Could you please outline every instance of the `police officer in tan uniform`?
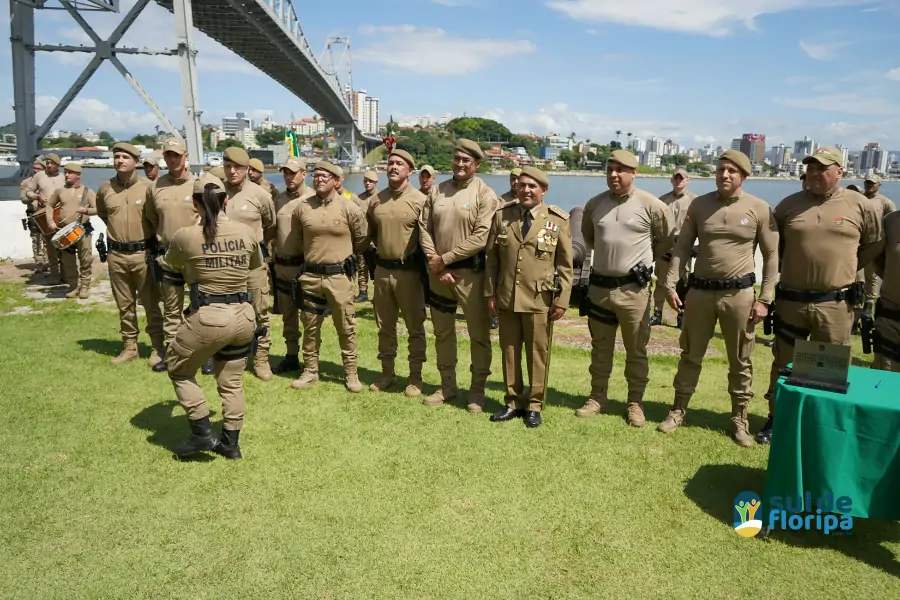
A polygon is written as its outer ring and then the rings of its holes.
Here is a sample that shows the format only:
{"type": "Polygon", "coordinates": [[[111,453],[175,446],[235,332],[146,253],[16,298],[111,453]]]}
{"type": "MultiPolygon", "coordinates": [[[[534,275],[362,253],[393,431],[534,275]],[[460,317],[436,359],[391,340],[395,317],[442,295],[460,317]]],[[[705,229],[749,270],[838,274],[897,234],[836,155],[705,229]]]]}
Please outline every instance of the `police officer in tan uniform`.
{"type": "Polygon", "coordinates": [[[264,177],[265,167],[260,159],[253,158],[249,160],[248,177],[250,181],[256,184],[269,193],[273,200],[278,196],[279,192],[276,186],[269,181],[264,177]]]}
{"type": "Polygon", "coordinates": [[[775,221],[767,202],[743,191],[742,184],[752,171],[748,156],[736,150],[727,150],[718,160],[716,180],[717,191],[697,197],[689,208],[672,255],[668,273],[661,276],[668,289],[668,300],[673,309],[686,312],[680,343],[682,351],[674,381],[675,399],[668,418],[656,428],[665,433],[673,432],[683,421],[689,401],[696,389],[704,357],[718,321],[725,343],[729,366],[728,389],[732,403],[733,439],[744,448],[755,444],[747,426],[747,409],[752,396],[752,355],[757,324],[764,319],[773,300],[778,268],[778,236],[775,221]],[[676,286],[681,277],[682,265],[690,259],[695,240],[699,241],[699,252],[688,295],[690,299],[683,307],[676,286]],[[753,287],[755,283],[755,253],[757,245],[761,249],[763,260],[761,291],[758,300],[753,287]]]}
{"type": "Polygon", "coordinates": [[[358,378],[356,324],[352,277],[356,276],[353,256],[369,244],[365,218],[355,202],[337,191],[338,182],[344,177],[340,167],[321,160],[315,166],[313,173],[313,186],[316,194],[303,199],[293,212],[293,230],[292,243],[288,250],[294,256],[303,255],[305,260],[300,281],[301,290],[300,301],[301,319],[304,329],[302,346],[304,371],[291,385],[298,389],[310,386],[319,380],[318,357],[321,340],[321,327],[326,313],[331,312],[338,338],[346,377],[346,388],[353,393],[361,392],[363,387],[358,378]]]}
{"type": "MultiPolygon", "coordinates": [[[[55,190],[65,185],[65,176],[60,170],[61,158],[55,153],[48,153],[45,157],[44,170],[35,174],[32,183],[26,192],[26,198],[37,203],[37,209],[43,208],[55,190]]],[[[60,256],[51,241],[52,236],[43,235],[43,245],[46,250],[46,254],[49,265],[49,275],[51,283],[63,283],[60,274],[60,256]]]]}
{"type": "Polygon", "coordinates": [[[182,273],[191,288],[191,301],[185,318],[168,349],[166,357],[167,369],[177,397],[186,412],[191,432],[188,438],[173,450],[178,457],[188,457],[202,451],[213,451],[229,459],[240,459],[239,434],[243,426],[245,405],[242,378],[256,329],[256,318],[248,289],[252,271],[263,266],[257,233],[247,225],[230,220],[225,214],[226,193],[223,183],[208,174],[202,174],[193,184],[193,202],[201,222],[180,229],[171,239],[164,260],[166,264],[182,273]],[[222,400],[223,423],[221,437],[213,432],[204,395],[196,380],[197,369],[209,358],[213,359],[217,388],[222,400]]]}
{"type": "Polygon", "coordinates": [[[110,362],[113,366],[138,358],[137,338],[138,334],[137,305],[139,299],[144,308],[147,320],[146,331],[151,340],[152,350],[149,361],[151,368],[160,362],[164,353],[163,319],[159,306],[158,288],[148,273],[147,258],[148,239],[152,239],[154,233],[146,228],[142,217],[149,181],[135,173],[140,153],[132,144],[118,141],[113,147],[115,176],[101,184],[97,194],[97,213],[107,226],[108,248],[108,258],[107,262],[112,293],[119,311],[120,321],[120,331],[124,345],[122,352],[110,362]]]}
{"type": "Polygon", "coordinates": [[[490,312],[499,316],[499,333],[503,362],[506,407],[491,416],[491,421],[500,422],[522,417],[527,427],[538,427],[542,421],[541,413],[545,392],[544,386],[549,350],[549,322],[560,319],[568,306],[573,280],[573,252],[568,213],[557,207],[543,203],[543,196],[549,188],[549,180],[542,171],[530,166],[522,169],[516,180],[517,200],[507,202],[494,216],[488,242],[485,294],[490,312]],[[526,397],[521,363],[523,346],[529,380],[529,392],[526,397]]]}
{"type": "Polygon", "coordinates": [[[430,165],[423,165],[420,170],[419,175],[419,191],[426,196],[428,195],[435,181],[435,169],[430,165]]]}
{"type": "Polygon", "coordinates": [[[441,378],[441,387],[422,401],[435,407],[457,396],[456,368],[457,364],[456,315],[457,306],[461,306],[466,320],[470,343],[472,376],[467,407],[470,412],[482,412],[485,400],[484,391],[491,365],[490,316],[484,294],[487,237],[496,207],[496,195],[476,174],[484,155],[477,143],[464,138],[459,140],[453,154],[453,177],[431,189],[420,217],[420,244],[428,262],[429,284],[428,301],[434,328],[437,365],[441,378]]]}
{"type": "Polygon", "coordinates": [[[226,178],[224,167],[218,166],[210,169],[208,173],[215,177],[224,183],[226,178]]]}
{"type": "Polygon", "coordinates": [[[377,248],[375,275],[373,282],[375,289],[374,305],[379,342],[378,355],[382,368],[381,378],[370,386],[370,391],[385,391],[396,383],[395,362],[397,354],[397,317],[402,314],[408,334],[408,352],[409,376],[405,392],[408,397],[419,397],[422,392],[422,366],[426,359],[425,300],[422,278],[425,260],[419,244],[419,219],[426,197],[411,185],[408,178],[415,169],[414,158],[403,149],[395,149],[389,154],[387,166],[388,187],[378,193],[369,203],[367,219],[370,239],[374,241],[377,248]]]}
{"type": "MultiPolygon", "coordinates": [[[[44,246],[44,238],[39,229],[32,218],[33,213],[40,208],[39,202],[35,199],[31,199],[27,196],[29,191],[33,193],[37,190],[37,185],[34,181],[34,175],[25,179],[20,184],[20,201],[25,205],[26,213],[26,222],[32,242],[32,247],[35,266],[35,272],[42,272],[48,269],[46,250],[44,246]]],[[[43,157],[39,156],[34,161],[32,168],[34,174],[44,171],[43,157]]]]}
{"type": "Polygon", "coordinates": [[[644,427],[643,398],[649,378],[647,344],[649,340],[650,282],[653,261],[668,252],[672,245],[673,228],[670,211],[657,197],[635,187],[633,180],[638,167],[637,157],[625,150],[615,150],[609,157],[607,165],[607,182],[609,190],[591,199],[585,206],[582,223],[582,234],[586,247],[594,251],[587,306],[592,343],[590,396],[584,406],[575,411],[578,417],[590,417],[599,413],[608,396],[608,381],[612,370],[616,331],[621,328],[626,354],[625,375],[628,384],[627,419],[629,424],[636,427],[644,427]]]}
{"type": "MultiPolygon", "coordinates": [[[[359,194],[358,198],[366,204],[366,211],[368,202],[368,201],[378,193],[377,187],[378,179],[378,172],[371,170],[367,170],[364,175],[363,181],[364,189],[363,193],[359,194]]],[[[363,210],[363,205],[359,207],[363,210]]]]}
{"type": "Polygon", "coordinates": [[[501,196],[500,196],[498,201],[501,206],[517,200],[516,187],[517,181],[523,170],[523,169],[517,167],[512,169],[509,176],[510,189],[501,196]]]}
{"type": "MultiPolygon", "coordinates": [[[[665,194],[659,198],[664,204],[670,208],[674,227],[673,234],[676,240],[688,208],[696,195],[687,189],[690,179],[689,175],[684,168],[678,167],[671,179],[672,191],[665,194]],[[678,202],[677,211],[674,203],[678,202]]],[[[653,296],[654,308],[650,322],[651,326],[663,325],[662,316],[663,304],[666,298],[665,279],[671,258],[671,253],[667,253],[656,261],[654,269],[656,280],[653,296]]],[[[690,266],[690,260],[682,263],[681,279],[686,279],[690,266]]]]}
{"type": "MultiPolygon", "coordinates": [[[[275,236],[275,215],[274,204],[270,193],[248,179],[250,157],[243,148],[231,147],[224,151],[225,187],[229,200],[225,210],[229,219],[246,224],[256,232],[258,242],[263,250],[264,258],[268,257],[266,244],[275,236]]],[[[269,305],[269,280],[267,270],[265,264],[251,271],[249,287],[257,320],[257,327],[264,328],[265,333],[258,341],[253,362],[253,373],[264,382],[270,380],[274,377],[268,360],[271,343],[269,305]]]]}
{"type": "Polygon", "coordinates": [[[143,159],[142,163],[142,167],[146,177],[149,181],[154,182],[160,177],[159,160],[153,157],[148,157],[143,159]]]}
{"type": "MultiPolygon", "coordinates": [[[[367,294],[369,278],[374,271],[374,265],[368,264],[369,260],[374,260],[374,246],[371,246],[356,257],[358,265],[358,274],[357,281],[359,293],[354,302],[363,302],[368,300],[368,294],[367,294]]],[[[365,216],[368,212],[369,202],[377,195],[378,172],[370,170],[365,172],[363,181],[364,191],[356,197],[357,205],[365,216]]]]}
{"type": "Polygon", "coordinates": [[[299,204],[304,200],[316,194],[314,190],[304,184],[307,172],[305,162],[298,157],[289,157],[281,168],[286,189],[275,198],[276,222],[276,234],[274,240],[274,255],[272,259],[275,265],[275,276],[274,283],[283,320],[283,334],[287,350],[285,359],[274,368],[273,372],[281,374],[302,370],[302,365],[299,361],[300,328],[297,279],[301,274],[304,261],[301,242],[297,239],[300,232],[294,228],[293,214],[299,204]]]}
{"type": "Polygon", "coordinates": [[[823,146],[802,160],[807,166],[806,189],[785,198],[774,209],[780,240],[781,276],[776,291],[774,323],[775,339],[769,389],[766,396],[769,401],[769,420],[756,436],[756,442],[767,443],[771,441],[774,407],[774,388],[782,369],[792,360],[795,341],[801,339],[843,345],[849,344],[854,316],[853,305],[859,299],[854,291],[857,271],[870,263],[883,249],[881,208],[863,196],[840,187],[840,179],[843,173],[841,153],[833,148],[823,146]]]}
{"type": "Polygon", "coordinates": [[[900,373],[900,213],[893,212],[883,220],[885,245],[883,251],[872,263],[875,273],[882,278],[881,296],[877,301],[873,336],[874,358],[872,368],[900,373]]]}
{"type": "Polygon", "coordinates": [[[92,238],[89,217],[97,215],[96,194],[81,183],[82,166],[77,163],[69,163],[64,167],[65,186],[55,190],[46,204],[48,213],[53,213],[56,209],[60,209],[59,220],[49,219],[50,226],[54,232],[77,221],[85,227],[85,233],[76,244],[60,252],[64,275],[69,288],[64,297],[88,299],[92,278],[93,251],[92,238]]]}
{"type": "MultiPolygon", "coordinates": [[[[183,319],[185,281],[180,273],[165,262],[164,256],[175,233],[183,227],[194,225],[198,217],[193,201],[194,177],[187,169],[188,155],[184,140],[178,138],[168,138],[162,142],[163,156],[169,172],[147,187],[147,196],[143,214],[144,226],[152,233],[150,250],[155,256],[163,306],[165,343],[166,347],[172,342],[183,319]]],[[[166,361],[162,361],[153,367],[153,371],[162,372],[166,370],[166,361]]]]}
{"type": "MultiPolygon", "coordinates": [[[[897,209],[892,200],[881,194],[880,191],[882,180],[878,175],[871,175],[864,181],[864,196],[880,205],[884,219],[897,209]]],[[[873,265],[870,264],[864,271],[865,279],[865,304],[862,312],[870,317],[878,294],[879,286],[879,278],[876,274],[873,265]]]]}

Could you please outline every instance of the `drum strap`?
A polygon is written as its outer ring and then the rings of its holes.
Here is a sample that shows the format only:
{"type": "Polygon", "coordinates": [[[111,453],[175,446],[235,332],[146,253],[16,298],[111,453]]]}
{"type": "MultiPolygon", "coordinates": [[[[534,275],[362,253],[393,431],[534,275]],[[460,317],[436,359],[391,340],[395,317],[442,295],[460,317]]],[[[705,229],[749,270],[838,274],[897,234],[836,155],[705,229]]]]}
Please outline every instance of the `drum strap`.
{"type": "MultiPolygon", "coordinates": [[[[78,207],[86,207],[87,190],[86,186],[82,185],[82,193],[81,200],[78,207]]],[[[84,216],[80,214],[77,219],[77,223],[81,224],[84,216]]]]}

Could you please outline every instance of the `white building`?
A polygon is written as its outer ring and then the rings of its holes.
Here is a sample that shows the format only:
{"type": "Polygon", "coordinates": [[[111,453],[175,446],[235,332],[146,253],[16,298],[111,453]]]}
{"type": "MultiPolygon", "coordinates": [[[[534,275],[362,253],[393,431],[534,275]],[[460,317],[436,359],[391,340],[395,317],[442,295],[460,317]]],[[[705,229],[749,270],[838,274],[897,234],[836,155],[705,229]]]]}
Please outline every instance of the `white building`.
{"type": "Polygon", "coordinates": [[[377,134],[379,122],[379,98],[369,97],[365,90],[359,90],[352,93],[350,107],[353,115],[357,121],[359,128],[363,133],[372,135],[377,134]]]}
{"type": "Polygon", "coordinates": [[[322,119],[308,118],[306,119],[302,119],[294,122],[293,130],[297,135],[309,137],[316,136],[322,136],[325,132],[325,121],[322,119]]]}
{"type": "Polygon", "coordinates": [[[774,167],[781,168],[787,165],[790,160],[792,153],[791,149],[782,143],[772,148],[771,163],[774,167]]]}
{"type": "Polygon", "coordinates": [[[242,142],[245,148],[258,148],[259,146],[256,136],[256,132],[251,129],[241,129],[235,137],[235,139],[242,142]]]}
{"type": "Polygon", "coordinates": [[[849,148],[839,144],[835,148],[841,153],[842,157],[842,166],[845,170],[848,166],[849,160],[849,148]]]}
{"type": "Polygon", "coordinates": [[[239,131],[243,129],[253,129],[253,123],[252,119],[246,117],[244,113],[240,112],[234,117],[222,117],[222,128],[226,136],[231,137],[236,137],[239,131]]]}
{"type": "Polygon", "coordinates": [[[644,153],[647,149],[647,142],[636,137],[631,140],[631,150],[636,154],[644,153]]]}
{"type": "Polygon", "coordinates": [[[648,150],[641,154],[641,164],[648,167],[655,168],[659,168],[661,165],[661,156],[655,152],[650,150],[648,150]]]}
{"type": "Polygon", "coordinates": [[[818,144],[813,140],[804,135],[803,140],[795,141],[793,152],[794,157],[801,161],[804,157],[812,155],[818,147],[818,144]]]}
{"type": "Polygon", "coordinates": [[[84,132],[82,132],[81,136],[85,141],[90,142],[95,142],[100,140],[99,135],[95,134],[91,128],[87,128],[84,132]]]}
{"type": "Polygon", "coordinates": [[[269,117],[266,117],[259,125],[259,129],[264,132],[268,131],[272,131],[282,126],[276,122],[269,117]]]}

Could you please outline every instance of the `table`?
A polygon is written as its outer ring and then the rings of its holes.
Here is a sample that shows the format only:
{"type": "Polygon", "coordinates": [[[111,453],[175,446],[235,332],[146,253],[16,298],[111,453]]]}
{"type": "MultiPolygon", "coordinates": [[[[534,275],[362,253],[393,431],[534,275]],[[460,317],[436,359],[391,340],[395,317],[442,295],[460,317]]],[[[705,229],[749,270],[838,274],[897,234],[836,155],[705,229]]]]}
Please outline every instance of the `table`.
{"type": "Polygon", "coordinates": [[[785,377],[780,378],[776,387],[776,414],[767,470],[763,506],[765,512],[772,496],[799,497],[810,491],[813,501],[831,491],[835,497],[846,496],[852,500],[851,516],[876,519],[900,519],[900,374],[850,366],[848,380],[850,384],[847,395],[787,385],[785,377]]]}

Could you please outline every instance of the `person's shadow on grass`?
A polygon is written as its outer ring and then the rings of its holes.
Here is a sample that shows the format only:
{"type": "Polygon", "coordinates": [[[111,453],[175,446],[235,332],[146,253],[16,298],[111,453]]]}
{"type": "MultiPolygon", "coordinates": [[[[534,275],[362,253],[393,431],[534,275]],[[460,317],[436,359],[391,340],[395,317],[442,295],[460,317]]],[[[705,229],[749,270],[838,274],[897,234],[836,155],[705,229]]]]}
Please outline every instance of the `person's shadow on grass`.
{"type": "MultiPolygon", "coordinates": [[[[122,351],[124,343],[120,340],[116,341],[103,339],[95,339],[88,339],[78,340],[77,343],[86,351],[90,351],[99,354],[112,357],[118,356],[122,351]]],[[[138,351],[140,356],[149,356],[150,348],[144,343],[138,342],[138,351]]]]}
{"type": "MultiPolygon", "coordinates": [[[[852,533],[848,535],[825,535],[816,531],[804,531],[794,532],[774,531],[764,538],[759,538],[760,543],[784,543],[803,548],[831,548],[896,577],[900,577],[900,564],[883,543],[900,541],[900,525],[895,521],[880,521],[865,519],[854,519],[852,533]]],[[[765,485],[766,470],[732,464],[702,465],[684,487],[685,495],[707,514],[732,527],[733,511],[733,499],[741,492],[750,490],[762,495],[765,485]]]]}
{"type": "MultiPolygon", "coordinates": [[[[139,429],[150,432],[146,439],[150,443],[172,451],[176,445],[184,441],[190,433],[187,420],[177,401],[169,400],[151,405],[143,409],[130,420],[131,424],[139,429]]],[[[187,459],[194,461],[209,461],[214,460],[213,454],[200,452],[187,459]]],[[[210,416],[213,417],[212,410],[210,416]]]]}

